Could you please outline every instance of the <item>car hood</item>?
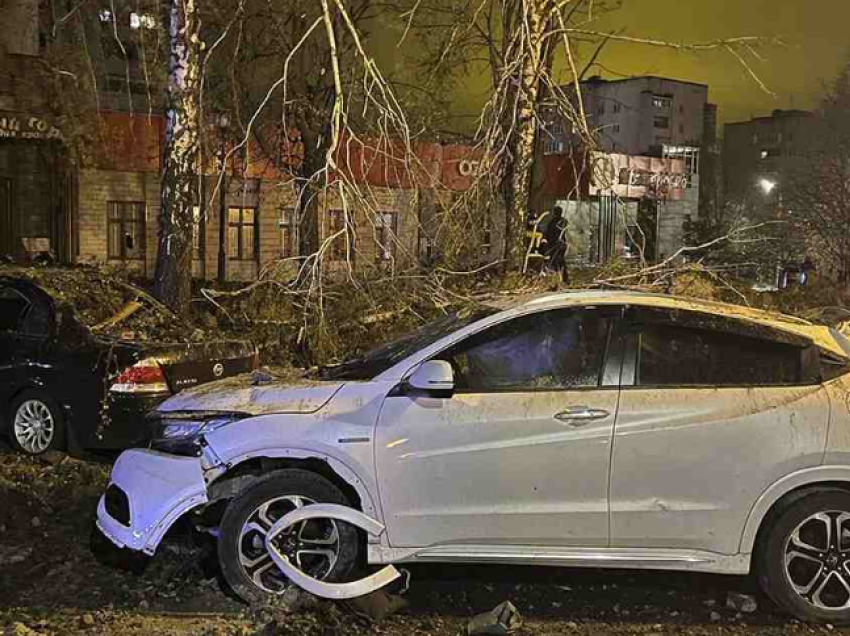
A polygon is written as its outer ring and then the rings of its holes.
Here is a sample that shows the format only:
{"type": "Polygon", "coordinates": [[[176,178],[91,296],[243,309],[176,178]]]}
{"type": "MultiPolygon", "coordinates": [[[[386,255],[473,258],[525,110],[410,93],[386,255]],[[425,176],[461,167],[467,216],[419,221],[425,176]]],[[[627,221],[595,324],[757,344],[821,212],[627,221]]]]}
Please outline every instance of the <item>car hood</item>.
{"type": "Polygon", "coordinates": [[[278,413],[307,414],[316,412],[325,406],[345,383],[311,380],[291,371],[283,374],[260,372],[239,375],[186,390],[162,403],[157,410],[161,413],[184,411],[218,411],[235,412],[259,415],[278,413]]]}

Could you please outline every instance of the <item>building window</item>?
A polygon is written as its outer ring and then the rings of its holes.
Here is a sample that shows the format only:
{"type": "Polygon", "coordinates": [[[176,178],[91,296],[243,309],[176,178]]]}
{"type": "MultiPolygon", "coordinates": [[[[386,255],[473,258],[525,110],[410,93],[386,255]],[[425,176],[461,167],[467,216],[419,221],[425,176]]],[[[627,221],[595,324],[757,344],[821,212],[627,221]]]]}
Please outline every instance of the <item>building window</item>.
{"type": "Polygon", "coordinates": [[[335,237],[329,248],[329,255],[331,260],[338,261],[343,261],[354,258],[353,243],[350,228],[347,227],[345,210],[330,210],[328,213],[328,233],[327,238],[335,237]]]}
{"type": "Polygon", "coordinates": [[[653,96],[653,106],[657,109],[670,109],[672,105],[672,99],[668,97],[661,96],[655,95],[657,96],[653,96]]]}
{"type": "Polygon", "coordinates": [[[544,144],[544,155],[563,154],[565,150],[564,128],[563,123],[560,118],[546,123],[544,130],[545,139],[544,144]]]}
{"type": "Polygon", "coordinates": [[[130,13],[130,28],[134,30],[143,29],[151,30],[156,28],[156,21],[153,15],[133,12],[130,13]]]}
{"type": "Polygon", "coordinates": [[[281,257],[288,258],[295,256],[296,235],[295,230],[295,208],[285,207],[280,209],[280,216],[279,223],[281,243],[281,257]]]}
{"type": "Polygon", "coordinates": [[[145,256],[145,246],[146,224],[145,204],[136,202],[108,202],[108,258],[115,260],[143,260],[145,256]]]}
{"type": "Polygon", "coordinates": [[[619,103],[615,103],[613,106],[613,112],[616,113],[620,113],[621,111],[621,104],[619,103]]]}
{"type": "Polygon", "coordinates": [[[601,104],[600,104],[597,111],[599,115],[601,115],[605,114],[605,104],[603,103],[601,104]]]}
{"type": "Polygon", "coordinates": [[[98,14],[100,22],[104,23],[108,23],[112,21],[113,15],[111,11],[107,9],[101,9],[98,14]]]}
{"type": "Polygon", "coordinates": [[[566,145],[564,140],[562,139],[547,137],[544,144],[544,154],[547,155],[564,154],[566,145]]]}
{"type": "Polygon", "coordinates": [[[620,131],[620,125],[618,124],[614,125],[613,125],[611,129],[613,134],[618,134],[620,131]]]}
{"type": "Polygon", "coordinates": [[[654,127],[661,129],[669,129],[670,125],[670,118],[665,116],[656,116],[654,119],[654,127]]]}
{"type": "Polygon", "coordinates": [[[378,261],[389,261],[394,259],[395,255],[395,245],[398,229],[398,215],[394,212],[380,212],[375,215],[375,221],[377,249],[376,255],[378,261]]]}
{"type": "Polygon", "coordinates": [[[204,234],[205,224],[202,217],[201,208],[198,206],[193,206],[193,258],[196,260],[201,260],[203,256],[203,252],[205,244],[205,238],[204,234]]]}
{"type": "Polygon", "coordinates": [[[257,212],[255,208],[245,207],[230,207],[228,213],[228,236],[227,253],[230,260],[255,260],[257,256],[259,236],[257,225],[257,212]]]}

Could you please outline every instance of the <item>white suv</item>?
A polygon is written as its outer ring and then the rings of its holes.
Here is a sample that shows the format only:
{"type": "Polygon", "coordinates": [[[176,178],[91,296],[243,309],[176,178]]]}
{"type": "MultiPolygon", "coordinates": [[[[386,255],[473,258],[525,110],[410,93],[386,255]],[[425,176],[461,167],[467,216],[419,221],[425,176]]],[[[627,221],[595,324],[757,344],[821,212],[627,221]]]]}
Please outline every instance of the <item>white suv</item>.
{"type": "Polygon", "coordinates": [[[152,555],[171,524],[188,512],[200,517],[224,509],[214,523],[223,573],[237,593],[250,602],[282,591],[289,583],[280,556],[311,580],[348,581],[359,555],[372,564],[419,562],[512,563],[698,571],[744,575],[754,570],[772,598],[801,618],[838,623],[850,621],[850,381],[850,343],[836,331],[791,318],[721,304],[623,292],[575,292],[452,315],[360,358],[292,382],[232,379],[179,394],[159,407],[161,431],[153,450],[130,450],[120,456],[98,511],[98,525],[115,544],[152,555]],[[281,529],[280,519],[313,504],[337,504],[313,509],[329,511],[281,529]],[[340,510],[359,511],[361,533],[340,510]]]}

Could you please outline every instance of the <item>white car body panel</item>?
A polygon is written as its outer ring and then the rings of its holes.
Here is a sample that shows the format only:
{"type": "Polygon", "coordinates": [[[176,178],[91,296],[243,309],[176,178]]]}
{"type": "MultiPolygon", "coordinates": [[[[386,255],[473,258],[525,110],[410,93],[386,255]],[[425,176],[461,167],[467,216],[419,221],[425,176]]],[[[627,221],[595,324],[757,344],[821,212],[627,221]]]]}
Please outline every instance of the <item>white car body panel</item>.
{"type": "Polygon", "coordinates": [[[208,498],[200,462],[198,458],[174,456],[147,450],[128,450],[121,454],[113,467],[110,482],[121,488],[129,499],[131,524],[128,528],[107,514],[103,496],[98,504],[97,523],[104,534],[120,547],[125,547],[152,555],[167,531],[176,520],[186,512],[207,502],[208,498]]]}
{"type": "MultiPolygon", "coordinates": [[[[374,468],[373,432],[385,396],[395,383],[379,382],[364,383],[350,382],[341,386],[331,403],[315,414],[264,415],[244,420],[211,433],[206,438],[211,449],[224,463],[235,466],[250,458],[259,457],[319,458],[339,468],[338,472],[358,491],[366,514],[382,519],[374,468]]],[[[277,388],[282,395],[287,391],[277,388]]]]}
{"type": "Polygon", "coordinates": [[[165,401],[158,409],[161,412],[198,411],[215,411],[248,413],[253,415],[276,414],[308,414],[317,412],[330,401],[343,385],[339,382],[313,382],[301,380],[283,387],[279,384],[251,385],[250,374],[232,377],[221,381],[202,385],[196,388],[181,392],[165,401]]]}
{"type": "Polygon", "coordinates": [[[829,404],[825,390],[818,386],[803,387],[623,389],[613,449],[611,488],[611,547],[636,548],[700,549],[728,555],[738,553],[741,533],[753,504],[766,489],[783,476],[822,464],[827,439],[829,404]]]}
{"type": "Polygon", "coordinates": [[[608,541],[608,507],[607,496],[610,448],[619,393],[618,389],[519,393],[457,394],[450,399],[403,396],[387,398],[376,433],[376,461],[382,501],[388,513],[385,520],[391,545],[398,548],[473,541],[507,544],[529,542],[559,546],[606,546],[608,541]],[[554,419],[556,414],[577,405],[606,410],[611,415],[579,429],[554,419]]]}

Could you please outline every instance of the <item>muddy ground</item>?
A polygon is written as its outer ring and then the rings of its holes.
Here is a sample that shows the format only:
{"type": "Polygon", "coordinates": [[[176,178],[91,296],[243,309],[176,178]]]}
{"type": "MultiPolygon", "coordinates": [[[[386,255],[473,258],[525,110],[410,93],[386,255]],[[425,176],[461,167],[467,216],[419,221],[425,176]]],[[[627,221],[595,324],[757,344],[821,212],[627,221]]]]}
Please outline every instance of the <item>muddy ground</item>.
{"type": "Polygon", "coordinates": [[[137,575],[102,564],[91,554],[90,535],[95,505],[108,476],[109,458],[77,459],[62,456],[52,457],[50,462],[17,456],[0,443],[0,634],[27,636],[38,634],[247,636],[372,634],[388,636],[453,635],[464,633],[468,618],[510,599],[526,620],[519,634],[531,635],[680,634],[801,634],[838,632],[828,626],[807,626],[777,612],[756,591],[750,579],[678,574],[536,568],[460,567],[431,566],[412,569],[412,585],[406,597],[410,607],[378,624],[364,623],[327,605],[314,612],[275,622],[268,613],[254,614],[221,589],[214,560],[203,558],[205,548],[177,533],[165,544],[143,572],[137,575]],[[755,613],[741,614],[725,606],[729,592],[756,593],[759,605],[755,613]]]}

